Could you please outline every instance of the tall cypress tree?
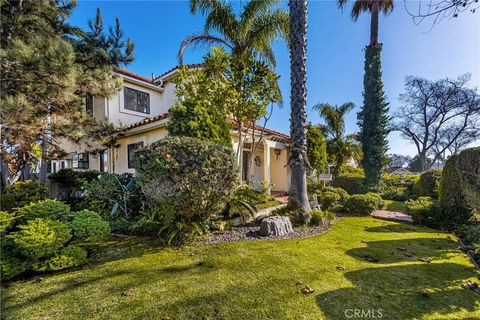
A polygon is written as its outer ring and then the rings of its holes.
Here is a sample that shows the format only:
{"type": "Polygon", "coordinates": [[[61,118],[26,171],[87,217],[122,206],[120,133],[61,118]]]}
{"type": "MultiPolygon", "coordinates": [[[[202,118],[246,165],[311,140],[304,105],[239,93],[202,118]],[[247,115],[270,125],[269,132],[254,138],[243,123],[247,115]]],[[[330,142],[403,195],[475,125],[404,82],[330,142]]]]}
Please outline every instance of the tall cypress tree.
{"type": "Polygon", "coordinates": [[[360,128],[359,138],[362,148],[363,154],[362,165],[364,169],[366,178],[365,180],[366,188],[374,190],[379,188],[382,172],[387,161],[386,154],[388,147],[387,136],[389,132],[387,128],[388,122],[388,104],[386,101],[383,86],[381,66],[381,56],[382,44],[377,43],[372,45],[367,46],[365,50],[364,83],[364,91],[363,95],[364,99],[362,110],[358,114],[358,124],[360,128]]]}
{"type": "MultiPolygon", "coordinates": [[[[377,190],[380,184],[382,171],[387,162],[386,155],[388,148],[387,138],[388,132],[387,125],[389,120],[387,116],[388,110],[388,106],[383,89],[381,66],[381,56],[382,44],[378,43],[378,35],[379,17],[380,13],[388,14],[394,9],[394,0],[354,0],[351,15],[353,20],[356,21],[362,12],[369,12],[371,16],[370,27],[370,42],[365,51],[365,61],[364,90],[363,94],[364,100],[364,104],[362,110],[358,115],[358,122],[360,129],[359,139],[362,145],[363,157],[362,164],[365,171],[366,178],[365,182],[368,189],[377,190]]],[[[349,0],[337,0],[340,7],[343,8],[349,0]]]]}

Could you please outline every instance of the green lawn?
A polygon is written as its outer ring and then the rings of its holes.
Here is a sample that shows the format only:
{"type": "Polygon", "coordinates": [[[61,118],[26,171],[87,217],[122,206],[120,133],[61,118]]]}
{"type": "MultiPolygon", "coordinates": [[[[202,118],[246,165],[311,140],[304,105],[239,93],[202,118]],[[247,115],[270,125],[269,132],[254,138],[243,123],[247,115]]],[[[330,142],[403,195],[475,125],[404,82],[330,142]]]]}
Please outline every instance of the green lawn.
{"type": "Polygon", "coordinates": [[[107,243],[95,255],[100,261],[79,269],[44,277],[43,281],[37,283],[32,279],[13,283],[2,292],[2,316],[6,319],[160,319],[168,315],[172,319],[201,319],[204,315],[212,319],[345,319],[345,309],[380,309],[384,319],[478,319],[480,315],[480,294],[460,287],[468,278],[477,281],[473,267],[464,254],[457,250],[458,244],[450,235],[424,228],[361,217],[339,219],[330,231],[318,236],[297,240],[240,242],[213,246],[195,246],[178,249],[163,249],[140,237],[107,243]],[[295,285],[299,280],[316,290],[313,294],[305,295],[300,292],[301,285],[295,285]],[[429,289],[431,293],[429,299],[420,294],[421,289],[429,289]],[[421,257],[429,257],[433,262],[428,263],[417,261],[421,257]],[[377,263],[365,261],[365,257],[380,259],[377,263]],[[125,296],[121,293],[131,288],[131,294],[125,296]],[[336,270],[336,266],[345,266],[345,271],[336,270]]]}
{"type": "Polygon", "coordinates": [[[386,210],[398,212],[407,213],[406,208],[404,204],[404,202],[400,201],[388,200],[384,200],[386,210]]]}

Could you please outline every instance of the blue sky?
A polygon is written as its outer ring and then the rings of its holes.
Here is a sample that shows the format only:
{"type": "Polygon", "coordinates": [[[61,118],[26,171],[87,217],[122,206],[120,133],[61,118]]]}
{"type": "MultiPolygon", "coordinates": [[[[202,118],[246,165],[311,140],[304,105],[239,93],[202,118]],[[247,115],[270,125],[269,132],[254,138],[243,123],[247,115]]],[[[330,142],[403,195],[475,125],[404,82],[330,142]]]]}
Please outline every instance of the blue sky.
{"type": "MultiPolygon", "coordinates": [[[[480,14],[465,13],[455,19],[444,20],[430,31],[431,20],[416,26],[406,11],[403,1],[396,1],[395,10],[389,15],[380,19],[379,40],[384,44],[382,56],[384,88],[392,112],[399,106],[398,95],[404,91],[404,79],[406,75],[416,75],[431,79],[454,77],[467,72],[472,74],[471,86],[480,88],[480,14]]],[[[309,122],[318,123],[321,118],[310,108],[320,101],[338,105],[352,100],[357,106],[347,117],[347,132],[354,132],[358,129],[356,123],[356,114],[362,104],[364,49],[369,40],[369,15],[364,14],[354,23],[350,18],[349,10],[342,11],[338,9],[335,1],[309,1],[308,58],[308,98],[309,122]]],[[[114,25],[115,17],[119,17],[125,34],[133,40],[136,46],[135,54],[136,58],[126,69],[150,77],[152,72],[158,75],[176,65],[178,46],[187,35],[202,31],[204,17],[190,14],[188,1],[80,1],[70,21],[76,26],[86,27],[88,19],[93,18],[97,7],[101,8],[105,24],[114,25]]],[[[289,54],[285,43],[277,42],[273,45],[277,60],[276,72],[281,76],[280,85],[284,99],[284,108],[275,110],[268,126],[285,133],[289,133],[289,54]]],[[[415,146],[393,132],[389,137],[390,153],[415,154],[415,146]]],[[[188,50],[183,63],[199,63],[208,49],[188,50]]],[[[413,10],[418,6],[418,2],[410,1],[406,5],[413,10]]]]}

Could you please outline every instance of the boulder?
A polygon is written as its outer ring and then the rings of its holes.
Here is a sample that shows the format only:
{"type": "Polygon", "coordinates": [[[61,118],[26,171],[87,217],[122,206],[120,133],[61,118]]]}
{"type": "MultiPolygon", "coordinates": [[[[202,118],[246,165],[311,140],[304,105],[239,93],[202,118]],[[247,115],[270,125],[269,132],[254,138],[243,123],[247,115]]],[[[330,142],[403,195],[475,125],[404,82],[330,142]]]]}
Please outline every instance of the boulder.
{"type": "Polygon", "coordinates": [[[292,224],[289,218],[285,216],[272,216],[262,220],[259,233],[262,236],[281,236],[293,232],[292,224]]]}

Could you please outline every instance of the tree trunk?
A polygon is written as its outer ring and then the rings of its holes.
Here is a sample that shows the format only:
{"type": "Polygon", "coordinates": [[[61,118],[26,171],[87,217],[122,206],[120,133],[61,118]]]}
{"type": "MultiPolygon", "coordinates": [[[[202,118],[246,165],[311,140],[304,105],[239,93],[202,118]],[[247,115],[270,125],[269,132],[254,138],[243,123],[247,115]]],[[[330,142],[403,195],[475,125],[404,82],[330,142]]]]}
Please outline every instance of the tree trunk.
{"type": "Polygon", "coordinates": [[[307,190],[306,174],[307,168],[307,140],[306,136],[307,130],[307,113],[306,104],[307,100],[306,73],[307,24],[307,0],[289,0],[290,32],[291,87],[291,123],[290,130],[292,142],[289,164],[291,168],[291,190],[289,200],[290,204],[300,207],[306,211],[306,222],[308,221],[308,217],[311,210],[308,199],[307,190]]]}
{"type": "Polygon", "coordinates": [[[47,138],[44,136],[42,140],[41,149],[41,157],[39,175],[39,182],[42,183],[46,183],[47,167],[48,145],[47,138]]]}
{"type": "Polygon", "coordinates": [[[421,163],[422,171],[423,172],[429,170],[430,168],[426,154],[419,154],[419,158],[421,163]]]}
{"type": "Polygon", "coordinates": [[[371,15],[371,19],[370,40],[370,45],[374,45],[378,43],[378,34],[379,14],[379,1],[375,0],[372,3],[371,15]]]}

